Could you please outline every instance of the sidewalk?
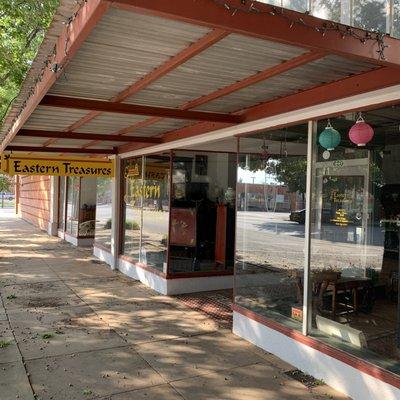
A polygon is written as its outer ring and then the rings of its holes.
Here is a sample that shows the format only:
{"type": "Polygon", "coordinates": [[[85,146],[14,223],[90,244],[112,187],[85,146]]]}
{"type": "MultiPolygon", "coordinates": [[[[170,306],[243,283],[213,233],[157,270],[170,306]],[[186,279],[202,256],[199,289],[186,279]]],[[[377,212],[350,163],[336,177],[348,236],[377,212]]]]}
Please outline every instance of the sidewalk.
{"type": "Polygon", "coordinates": [[[89,250],[75,248],[38,230],[7,212],[0,212],[0,400],[19,399],[65,400],[84,399],[141,400],[203,400],[229,399],[233,400],[332,399],[344,399],[323,383],[311,390],[284,373],[295,368],[264,352],[237,337],[204,314],[188,308],[178,299],[159,295],[137,282],[125,277],[94,258],[89,250]]]}

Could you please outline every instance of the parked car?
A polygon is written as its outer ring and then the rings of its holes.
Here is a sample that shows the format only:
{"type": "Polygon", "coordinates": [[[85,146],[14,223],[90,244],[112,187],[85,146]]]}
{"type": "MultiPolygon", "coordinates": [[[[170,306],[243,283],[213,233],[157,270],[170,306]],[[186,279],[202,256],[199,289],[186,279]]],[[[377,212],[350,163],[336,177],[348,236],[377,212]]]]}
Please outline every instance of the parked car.
{"type": "Polygon", "coordinates": [[[12,201],[14,199],[15,195],[11,193],[0,193],[0,198],[4,198],[6,200],[12,201]]]}
{"type": "Polygon", "coordinates": [[[290,221],[296,222],[300,224],[304,224],[305,222],[306,209],[302,209],[302,210],[293,211],[291,212],[289,217],[290,221]]]}

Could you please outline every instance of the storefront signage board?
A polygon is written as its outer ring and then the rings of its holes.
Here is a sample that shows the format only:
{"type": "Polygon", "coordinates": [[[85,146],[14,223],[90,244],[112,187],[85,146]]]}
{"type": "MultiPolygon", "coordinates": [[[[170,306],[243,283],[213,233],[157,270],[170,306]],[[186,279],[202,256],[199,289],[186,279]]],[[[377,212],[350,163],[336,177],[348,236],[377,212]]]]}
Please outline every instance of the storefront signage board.
{"type": "Polygon", "coordinates": [[[28,154],[1,154],[1,161],[0,172],[12,175],[41,175],[64,176],[93,177],[114,177],[114,164],[113,160],[103,159],[97,159],[62,157],[33,157],[28,154]]]}

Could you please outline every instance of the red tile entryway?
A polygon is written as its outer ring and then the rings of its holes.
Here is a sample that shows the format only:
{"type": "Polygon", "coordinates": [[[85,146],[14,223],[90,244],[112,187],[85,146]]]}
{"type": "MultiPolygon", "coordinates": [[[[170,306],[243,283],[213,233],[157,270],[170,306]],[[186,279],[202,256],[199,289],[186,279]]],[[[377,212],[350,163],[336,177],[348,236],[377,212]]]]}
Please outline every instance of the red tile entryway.
{"type": "Polygon", "coordinates": [[[232,327],[232,307],[231,307],[233,295],[233,289],[228,290],[223,290],[177,295],[176,298],[190,308],[205,313],[223,327],[230,328],[232,327]]]}

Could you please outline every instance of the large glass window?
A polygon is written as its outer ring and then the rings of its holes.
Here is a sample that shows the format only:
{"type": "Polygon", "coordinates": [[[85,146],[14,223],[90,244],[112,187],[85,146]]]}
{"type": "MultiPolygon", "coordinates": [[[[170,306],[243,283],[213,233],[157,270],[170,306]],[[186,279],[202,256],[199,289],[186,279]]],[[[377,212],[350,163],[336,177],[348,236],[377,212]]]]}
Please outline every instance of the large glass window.
{"type": "MultiPolygon", "coordinates": [[[[351,115],[331,120],[332,125],[341,135],[340,144],[328,152],[316,142],[314,146],[312,218],[311,235],[311,270],[312,290],[310,302],[313,317],[311,323],[312,333],[331,344],[399,373],[400,345],[398,310],[399,298],[400,176],[400,171],[397,165],[400,154],[400,143],[397,138],[400,121],[400,107],[391,107],[386,109],[367,112],[362,116],[374,129],[374,138],[365,146],[358,146],[349,140],[348,130],[355,124],[357,116],[351,115]]],[[[319,121],[317,130],[318,136],[328,121],[319,121]]]]}
{"type": "Polygon", "coordinates": [[[169,222],[169,197],[170,155],[169,153],[124,160],[123,167],[125,176],[124,211],[124,234],[122,248],[122,253],[136,261],[165,273],[167,272],[167,265],[169,222]]]}
{"type": "Polygon", "coordinates": [[[142,215],[142,197],[141,192],[143,179],[142,174],[143,168],[142,164],[143,160],[141,156],[130,160],[125,160],[123,164],[124,177],[125,179],[123,204],[124,208],[123,219],[123,229],[124,233],[122,247],[122,252],[123,254],[132,258],[137,261],[139,261],[139,257],[141,237],[142,215]]]}
{"type": "Polygon", "coordinates": [[[95,231],[96,202],[96,178],[80,178],[80,193],[79,200],[80,198],[79,219],[79,224],[78,237],[94,237],[95,231]]]}
{"type": "Polygon", "coordinates": [[[167,273],[167,250],[169,226],[169,198],[170,154],[166,155],[150,156],[145,157],[144,164],[144,178],[142,190],[143,202],[142,239],[140,261],[149,266],[167,273]]]}
{"type": "Polygon", "coordinates": [[[239,149],[237,183],[237,209],[235,303],[261,315],[275,320],[296,329],[301,329],[303,290],[305,205],[307,151],[307,125],[300,125],[281,130],[255,134],[249,137],[239,138],[239,149]]]}
{"type": "Polygon", "coordinates": [[[67,177],[67,196],[66,219],[66,227],[65,231],[69,234],[76,237],[78,236],[79,206],[80,178],[76,177],[67,177]]]}
{"type": "Polygon", "coordinates": [[[312,14],[315,16],[320,18],[337,22],[341,22],[341,0],[313,0],[312,3],[312,14]]]}
{"type": "Polygon", "coordinates": [[[96,214],[95,239],[96,244],[99,244],[111,250],[112,215],[112,179],[108,178],[97,178],[97,191],[96,214]]]}
{"type": "Polygon", "coordinates": [[[393,5],[393,36],[399,38],[400,38],[400,0],[394,0],[393,5]]]}
{"type": "Polygon", "coordinates": [[[170,256],[169,274],[188,273],[219,273],[223,271],[232,271],[234,254],[235,198],[236,168],[236,154],[186,151],[175,151],[173,157],[172,182],[170,256]]]}
{"type": "Polygon", "coordinates": [[[58,212],[58,229],[62,231],[64,231],[65,227],[65,202],[66,178],[64,177],[59,177],[59,191],[58,212]]]}
{"type": "Polygon", "coordinates": [[[301,12],[305,12],[307,10],[308,4],[308,0],[282,0],[282,5],[285,9],[286,8],[301,12]]]}
{"type": "Polygon", "coordinates": [[[367,30],[378,30],[381,32],[386,32],[386,14],[387,0],[353,0],[353,25],[361,28],[367,30]]]}
{"type": "Polygon", "coordinates": [[[400,38],[400,21],[399,14],[400,6],[399,0],[313,0],[309,1],[305,0],[261,0],[261,2],[275,6],[279,6],[301,12],[309,11],[314,16],[331,21],[340,22],[347,25],[359,27],[363,29],[389,33],[396,38],[400,38]]]}

